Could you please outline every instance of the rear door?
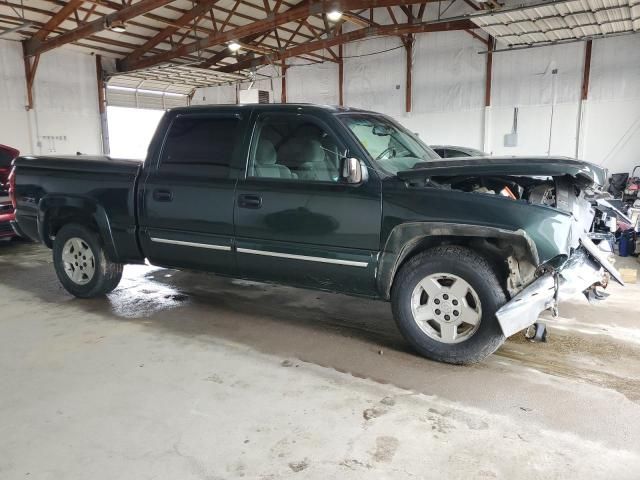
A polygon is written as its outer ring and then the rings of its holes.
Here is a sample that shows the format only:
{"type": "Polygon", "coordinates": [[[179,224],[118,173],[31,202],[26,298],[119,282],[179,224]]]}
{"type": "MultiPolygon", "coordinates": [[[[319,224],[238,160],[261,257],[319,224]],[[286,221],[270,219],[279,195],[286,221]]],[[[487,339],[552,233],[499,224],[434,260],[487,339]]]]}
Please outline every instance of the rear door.
{"type": "Polygon", "coordinates": [[[238,273],[248,278],[277,281],[295,285],[363,294],[375,294],[376,255],[379,249],[381,214],[381,185],[374,171],[367,182],[359,185],[348,185],[342,181],[339,172],[341,154],[348,149],[348,138],[328,122],[309,114],[272,112],[262,109],[255,125],[249,154],[246,178],[238,180],[235,215],[238,273]]]}
{"type": "Polygon", "coordinates": [[[164,266],[191,268],[231,275],[235,273],[235,264],[232,251],[234,194],[237,172],[233,167],[241,155],[242,138],[247,120],[239,110],[227,109],[219,113],[188,113],[178,114],[168,121],[169,125],[155,164],[147,166],[140,189],[140,236],[144,252],[151,263],[164,266]]]}

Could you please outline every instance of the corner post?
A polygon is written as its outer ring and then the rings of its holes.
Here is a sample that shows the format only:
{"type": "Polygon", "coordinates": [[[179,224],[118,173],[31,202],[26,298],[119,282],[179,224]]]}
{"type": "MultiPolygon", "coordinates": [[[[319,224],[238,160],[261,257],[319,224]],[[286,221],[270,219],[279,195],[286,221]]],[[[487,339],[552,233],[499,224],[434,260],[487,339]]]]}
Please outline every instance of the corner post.
{"type": "Polygon", "coordinates": [[[585,114],[587,107],[589,94],[590,74],[592,51],[592,40],[588,40],[585,44],[585,49],[582,80],[581,87],[581,96],[579,101],[576,128],[576,135],[575,158],[580,158],[584,156],[584,132],[585,114]]]}
{"type": "Polygon", "coordinates": [[[486,41],[487,49],[487,55],[485,69],[485,87],[484,116],[483,149],[485,152],[492,153],[491,138],[491,115],[492,93],[492,77],[493,55],[493,51],[495,48],[495,38],[490,35],[486,41]]]}
{"type": "Polygon", "coordinates": [[[100,122],[100,127],[102,150],[103,155],[109,155],[110,153],[109,136],[106,109],[106,88],[104,78],[104,72],[102,66],[102,58],[100,55],[96,55],[96,71],[97,79],[98,99],[98,103],[100,122]]]}
{"type": "Polygon", "coordinates": [[[287,66],[284,59],[282,60],[281,71],[281,103],[287,103],[286,75],[287,68],[287,66]]]}
{"type": "Polygon", "coordinates": [[[27,103],[25,107],[28,112],[34,108],[34,102],[33,89],[35,78],[40,56],[36,55],[33,59],[27,55],[27,50],[26,43],[22,41],[23,56],[27,96],[27,103]]]}
{"type": "Polygon", "coordinates": [[[415,38],[413,34],[408,34],[404,43],[406,54],[406,81],[405,104],[405,112],[410,113],[412,109],[412,81],[413,59],[413,50],[414,46],[415,38]]]}

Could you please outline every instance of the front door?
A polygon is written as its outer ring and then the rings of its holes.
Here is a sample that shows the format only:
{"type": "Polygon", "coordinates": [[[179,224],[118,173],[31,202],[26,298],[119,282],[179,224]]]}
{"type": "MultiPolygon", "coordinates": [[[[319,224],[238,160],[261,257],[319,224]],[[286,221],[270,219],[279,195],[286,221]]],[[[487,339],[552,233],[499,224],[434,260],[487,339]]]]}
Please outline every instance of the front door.
{"type": "Polygon", "coordinates": [[[246,121],[238,112],[230,111],[212,114],[179,114],[172,119],[156,165],[146,168],[146,178],[142,179],[140,228],[143,248],[151,263],[163,266],[190,268],[232,275],[236,272],[233,256],[233,211],[236,176],[232,167],[241,151],[242,135],[246,121]]]}
{"type": "Polygon", "coordinates": [[[321,120],[311,115],[262,111],[256,122],[249,154],[246,178],[239,180],[236,191],[236,205],[235,212],[237,261],[240,274],[249,278],[278,281],[295,285],[370,295],[375,295],[375,274],[377,254],[379,247],[381,215],[381,186],[376,174],[371,174],[368,182],[358,185],[345,184],[339,173],[341,153],[346,150],[345,142],[321,120]]]}

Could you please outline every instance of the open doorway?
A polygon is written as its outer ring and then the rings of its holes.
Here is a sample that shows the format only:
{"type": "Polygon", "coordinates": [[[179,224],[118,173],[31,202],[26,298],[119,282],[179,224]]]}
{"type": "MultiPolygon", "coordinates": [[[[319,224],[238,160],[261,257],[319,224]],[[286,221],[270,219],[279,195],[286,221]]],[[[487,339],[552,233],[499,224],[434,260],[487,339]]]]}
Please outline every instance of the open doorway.
{"type": "Polygon", "coordinates": [[[110,156],[117,158],[144,159],[146,156],[148,145],[164,112],[163,110],[142,109],[108,106],[107,109],[107,116],[109,136],[110,156]]]}

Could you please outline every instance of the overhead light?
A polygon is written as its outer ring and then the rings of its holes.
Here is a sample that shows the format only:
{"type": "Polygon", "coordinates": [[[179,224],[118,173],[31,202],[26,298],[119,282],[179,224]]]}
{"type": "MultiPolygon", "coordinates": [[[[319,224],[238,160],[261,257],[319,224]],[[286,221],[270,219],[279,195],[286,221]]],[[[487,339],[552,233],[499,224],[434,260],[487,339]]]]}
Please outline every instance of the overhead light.
{"type": "Polygon", "coordinates": [[[126,32],[126,26],[124,22],[120,20],[113,20],[108,26],[109,29],[114,32],[121,33],[126,32]]]}
{"type": "Polygon", "coordinates": [[[328,20],[332,22],[336,22],[341,19],[342,15],[342,12],[335,10],[331,11],[326,14],[328,20]]]}
{"type": "Polygon", "coordinates": [[[232,42],[228,44],[229,51],[236,52],[241,49],[241,45],[239,43],[235,42],[232,42]]]}

